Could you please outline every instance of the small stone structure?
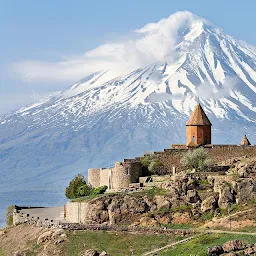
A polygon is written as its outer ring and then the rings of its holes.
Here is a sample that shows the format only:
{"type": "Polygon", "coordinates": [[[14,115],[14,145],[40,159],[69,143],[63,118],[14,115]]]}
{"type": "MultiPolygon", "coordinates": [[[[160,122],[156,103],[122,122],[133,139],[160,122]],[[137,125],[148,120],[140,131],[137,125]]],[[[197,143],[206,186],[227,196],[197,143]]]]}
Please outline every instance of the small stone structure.
{"type": "Polygon", "coordinates": [[[61,222],[65,222],[64,215],[64,208],[63,206],[59,207],[25,207],[15,206],[15,208],[13,212],[13,225],[17,225],[23,223],[39,223],[43,225],[45,224],[56,225],[61,222]]]}
{"type": "Polygon", "coordinates": [[[140,162],[136,160],[125,160],[122,162],[116,162],[114,167],[110,168],[90,169],[88,171],[88,182],[91,186],[96,187],[103,186],[107,186],[109,190],[112,190],[124,188],[128,188],[130,183],[135,183],[139,182],[139,177],[142,176],[142,166],[140,162]]]}

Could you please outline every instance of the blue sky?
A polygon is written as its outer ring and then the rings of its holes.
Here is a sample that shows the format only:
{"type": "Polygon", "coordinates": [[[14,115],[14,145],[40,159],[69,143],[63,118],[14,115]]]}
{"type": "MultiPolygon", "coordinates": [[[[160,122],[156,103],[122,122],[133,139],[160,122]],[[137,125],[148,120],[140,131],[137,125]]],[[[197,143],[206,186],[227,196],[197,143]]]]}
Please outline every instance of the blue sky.
{"type": "Polygon", "coordinates": [[[2,0],[0,4],[0,28],[1,34],[0,47],[0,114],[31,102],[52,91],[65,88],[82,77],[77,76],[77,78],[58,81],[49,79],[43,81],[39,79],[25,80],[10,71],[11,64],[28,60],[34,60],[50,62],[54,62],[82,54],[106,42],[127,36],[131,32],[144,26],[148,23],[156,22],[178,11],[188,10],[197,15],[205,18],[220,27],[227,33],[238,39],[244,40],[251,44],[256,46],[255,17],[256,1],[245,1],[203,1],[181,0],[177,1],[163,0],[154,1],[148,0],[141,0],[119,1],[115,0],[101,1],[64,1],[54,0],[34,1],[26,0],[22,1],[2,0]]]}

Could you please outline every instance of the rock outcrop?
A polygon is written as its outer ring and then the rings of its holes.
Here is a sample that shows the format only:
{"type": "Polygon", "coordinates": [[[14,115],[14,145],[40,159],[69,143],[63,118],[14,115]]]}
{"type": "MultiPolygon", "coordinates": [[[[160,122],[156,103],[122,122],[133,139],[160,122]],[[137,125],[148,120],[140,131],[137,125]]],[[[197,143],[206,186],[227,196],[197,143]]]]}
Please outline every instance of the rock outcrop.
{"type": "Polygon", "coordinates": [[[39,236],[37,240],[37,244],[40,245],[53,241],[54,241],[55,244],[58,244],[65,241],[67,237],[67,236],[64,230],[62,229],[52,229],[44,232],[39,236]]]}
{"type": "Polygon", "coordinates": [[[237,240],[232,240],[225,243],[221,246],[219,245],[208,248],[208,255],[211,256],[222,256],[249,255],[255,255],[256,251],[256,245],[252,244],[253,245],[246,245],[243,241],[237,240]]]}

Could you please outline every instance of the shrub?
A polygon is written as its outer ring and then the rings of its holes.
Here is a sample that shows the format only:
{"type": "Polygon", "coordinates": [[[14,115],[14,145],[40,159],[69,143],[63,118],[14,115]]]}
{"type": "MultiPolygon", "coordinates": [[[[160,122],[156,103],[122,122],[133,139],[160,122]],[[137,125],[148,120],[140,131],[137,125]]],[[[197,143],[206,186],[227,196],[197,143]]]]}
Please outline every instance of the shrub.
{"type": "Polygon", "coordinates": [[[182,158],[181,161],[180,161],[182,165],[190,169],[190,170],[194,169],[202,171],[208,168],[210,164],[210,159],[209,161],[207,153],[204,148],[199,148],[187,152],[182,158]]]}
{"type": "Polygon", "coordinates": [[[78,189],[78,195],[81,196],[81,197],[90,195],[93,189],[90,185],[85,184],[85,185],[80,186],[78,189]]]}
{"type": "Polygon", "coordinates": [[[13,212],[15,208],[15,207],[16,206],[12,205],[8,207],[6,211],[6,222],[7,226],[9,226],[13,225],[13,212]]]}
{"type": "Polygon", "coordinates": [[[95,188],[91,191],[91,195],[97,195],[104,194],[108,187],[106,186],[101,186],[97,188],[95,188]]]}
{"type": "MultiPolygon", "coordinates": [[[[74,199],[79,197],[79,188],[83,186],[87,186],[84,176],[80,174],[78,174],[69,184],[69,185],[66,189],[65,194],[68,199],[74,199]]],[[[81,189],[84,190],[85,192],[85,189],[81,189]]]]}
{"type": "Polygon", "coordinates": [[[157,170],[160,169],[158,168],[163,166],[163,165],[154,153],[149,153],[151,154],[147,154],[140,158],[142,159],[140,160],[142,165],[148,169],[151,174],[157,174],[157,170]]]}

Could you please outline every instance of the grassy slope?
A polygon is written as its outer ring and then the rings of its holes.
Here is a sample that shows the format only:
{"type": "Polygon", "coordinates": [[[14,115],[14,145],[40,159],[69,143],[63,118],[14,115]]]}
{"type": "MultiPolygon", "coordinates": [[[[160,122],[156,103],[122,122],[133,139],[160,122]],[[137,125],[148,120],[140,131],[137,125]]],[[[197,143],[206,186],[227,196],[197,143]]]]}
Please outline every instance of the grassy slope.
{"type": "Polygon", "coordinates": [[[256,237],[254,236],[242,235],[220,234],[207,234],[206,235],[202,235],[202,236],[191,240],[185,244],[181,244],[165,252],[162,252],[157,255],[162,256],[175,256],[179,255],[186,256],[207,256],[207,248],[210,247],[217,245],[221,245],[227,241],[237,239],[242,240],[246,243],[256,243],[256,237]]]}
{"type": "Polygon", "coordinates": [[[171,235],[167,235],[161,234],[162,235],[143,234],[121,233],[116,232],[96,231],[75,231],[70,237],[68,242],[63,245],[62,249],[63,255],[67,255],[71,256],[80,255],[83,250],[88,249],[94,249],[100,251],[105,251],[114,256],[119,255],[125,256],[126,255],[131,255],[131,250],[135,253],[132,255],[140,255],[144,252],[149,251],[155,248],[160,247],[177,240],[177,238],[171,235]]]}

